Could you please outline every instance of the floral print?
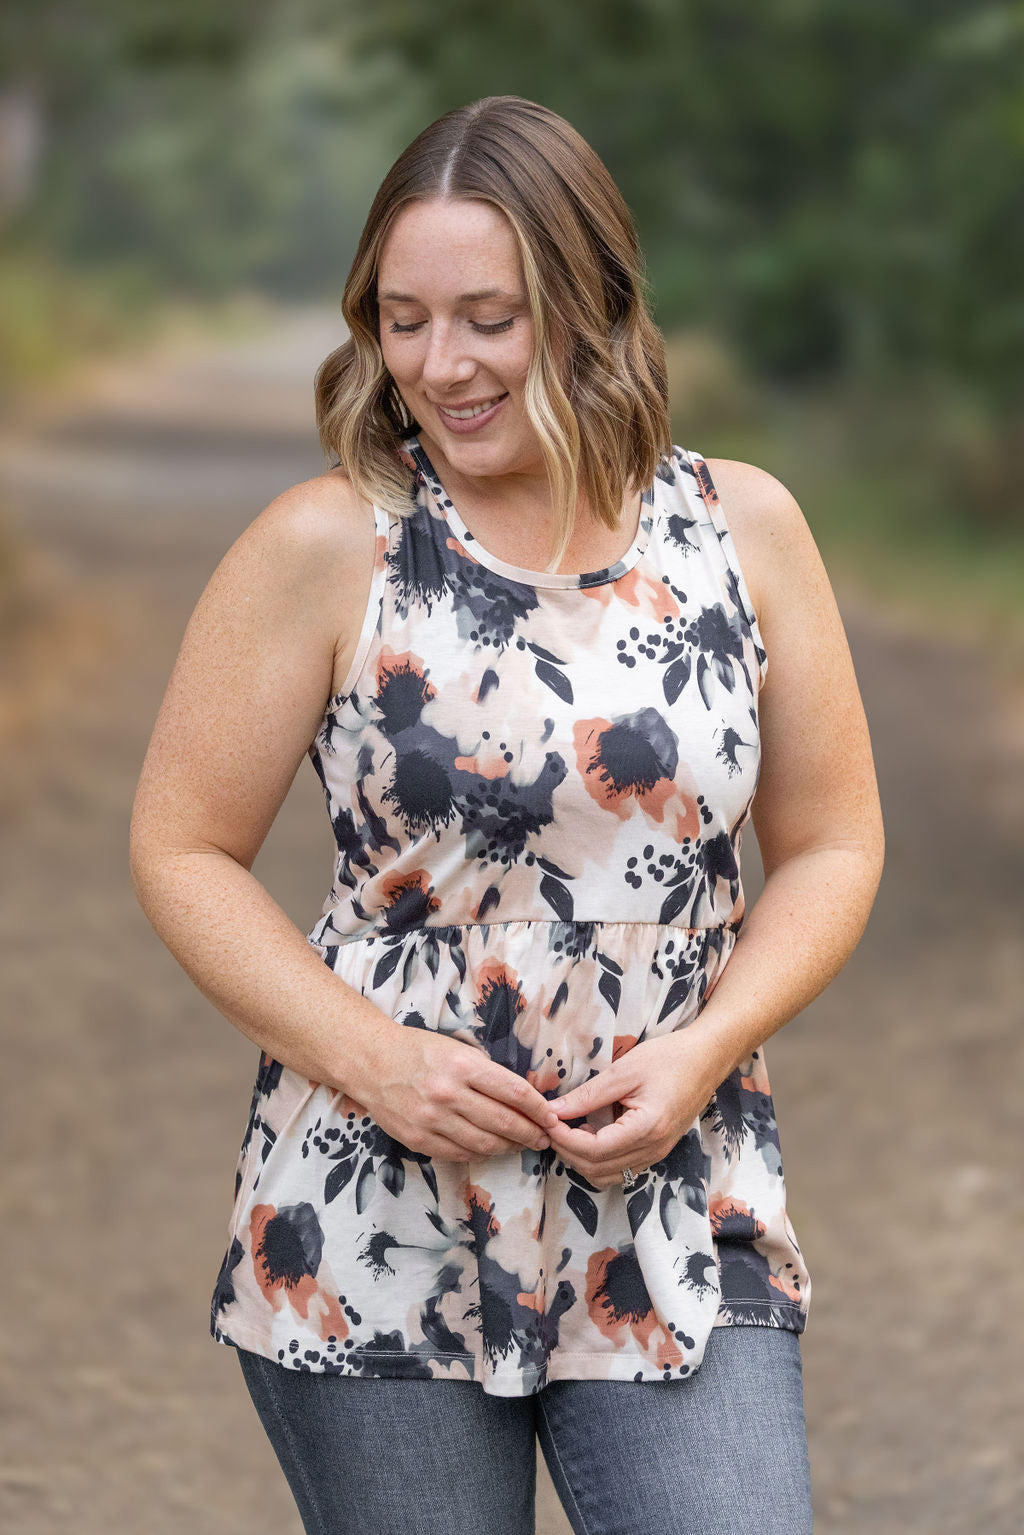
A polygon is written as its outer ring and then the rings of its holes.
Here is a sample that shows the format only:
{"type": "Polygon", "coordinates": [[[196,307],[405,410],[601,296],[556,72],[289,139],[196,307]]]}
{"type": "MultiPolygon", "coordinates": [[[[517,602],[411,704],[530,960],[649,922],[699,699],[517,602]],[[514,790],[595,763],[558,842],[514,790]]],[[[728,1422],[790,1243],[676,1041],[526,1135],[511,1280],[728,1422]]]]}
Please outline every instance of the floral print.
{"type": "MultiPolygon", "coordinates": [[[[444,1031],[557,1098],[642,1041],[685,1027],[701,1012],[733,949],[745,916],[739,852],[761,768],[757,702],[768,659],[719,499],[702,456],[675,446],[644,493],[635,543],[615,566],[586,573],[537,573],[495,557],[467,529],[414,433],[395,449],[411,473],[408,516],[376,509],[376,558],[368,606],[344,690],[330,699],[308,755],[322,783],[337,850],[332,887],[307,938],[334,972],[406,1027],[444,1031]]],[[[625,1188],[596,1189],[549,1146],[453,1163],[421,1154],[387,1134],[352,1097],[286,1069],[262,1051],[236,1169],[227,1247],[211,1300],[210,1335],[298,1370],[466,1380],[502,1397],[531,1394],[557,1378],[654,1380],[684,1377],[699,1368],[712,1326],[752,1324],[804,1331],[812,1286],[788,1216],[778,1131],[762,1047],[731,1073],[666,1157],[625,1188]]],[[[596,1129],[614,1119],[611,1106],[589,1116],[596,1129]]]]}

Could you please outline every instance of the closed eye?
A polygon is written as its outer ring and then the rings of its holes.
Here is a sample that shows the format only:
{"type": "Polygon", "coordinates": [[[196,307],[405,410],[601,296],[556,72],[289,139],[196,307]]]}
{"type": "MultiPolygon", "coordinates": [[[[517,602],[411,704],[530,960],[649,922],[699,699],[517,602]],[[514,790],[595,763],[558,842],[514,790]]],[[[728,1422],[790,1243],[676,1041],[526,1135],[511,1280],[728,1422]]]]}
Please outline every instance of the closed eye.
{"type": "MultiPolygon", "coordinates": [[[[510,329],[515,320],[511,318],[505,321],[489,325],[471,322],[475,330],[482,334],[495,334],[510,329]]],[[[412,333],[419,329],[424,322],[417,322],[407,325],[403,325],[393,321],[389,328],[392,334],[412,333]]]]}

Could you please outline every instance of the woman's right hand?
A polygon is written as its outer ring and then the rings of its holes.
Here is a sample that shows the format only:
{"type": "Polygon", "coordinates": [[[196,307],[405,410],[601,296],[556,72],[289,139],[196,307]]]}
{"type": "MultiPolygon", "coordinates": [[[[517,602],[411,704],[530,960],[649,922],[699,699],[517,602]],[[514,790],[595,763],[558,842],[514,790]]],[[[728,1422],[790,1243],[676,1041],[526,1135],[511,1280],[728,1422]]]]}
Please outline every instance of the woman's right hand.
{"type": "Polygon", "coordinates": [[[483,1156],[498,1155],[528,1147],[540,1150],[551,1144],[544,1130],[558,1122],[558,1115],[537,1088],[472,1045],[435,1031],[404,1026],[378,1034],[369,1053],[354,1072],[347,1073],[347,1092],[387,1133],[414,1151],[442,1159],[463,1162],[483,1156]]]}

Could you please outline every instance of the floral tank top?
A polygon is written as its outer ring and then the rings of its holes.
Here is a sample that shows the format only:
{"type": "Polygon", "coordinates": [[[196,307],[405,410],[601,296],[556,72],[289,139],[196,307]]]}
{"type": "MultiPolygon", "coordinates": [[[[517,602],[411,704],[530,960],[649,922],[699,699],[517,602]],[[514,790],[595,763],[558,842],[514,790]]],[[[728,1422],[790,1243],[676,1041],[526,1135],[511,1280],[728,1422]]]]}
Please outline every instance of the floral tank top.
{"type": "MultiPolygon", "coordinates": [[[[557,1098],[641,1042],[687,1026],[701,1011],[736,942],[745,915],[739,849],[760,773],[758,695],[768,660],[720,501],[702,456],[675,446],[644,493],[635,543],[616,565],[582,574],[533,572],[492,556],[466,528],[414,434],[395,449],[411,473],[408,515],[376,509],[376,557],[368,606],[344,689],[330,700],[308,755],[322,783],[337,851],[332,888],[307,938],[331,969],[403,1026],[446,1032],[557,1098]]],[[[787,1211],[779,1135],[762,1047],[730,1074],[664,1160],[641,1172],[634,1187],[595,1188],[549,1146],[452,1162],[426,1156],[391,1137],[347,1094],[302,1076],[261,1052],[235,1175],[233,1208],[211,1305],[211,1337],[300,1371],[467,1380],[498,1396],[527,1396],[555,1379],[674,1380],[698,1370],[712,1326],[750,1324],[804,1331],[812,1287],[787,1211]]],[[[595,1130],[615,1118],[611,1105],[588,1116],[595,1130]]]]}

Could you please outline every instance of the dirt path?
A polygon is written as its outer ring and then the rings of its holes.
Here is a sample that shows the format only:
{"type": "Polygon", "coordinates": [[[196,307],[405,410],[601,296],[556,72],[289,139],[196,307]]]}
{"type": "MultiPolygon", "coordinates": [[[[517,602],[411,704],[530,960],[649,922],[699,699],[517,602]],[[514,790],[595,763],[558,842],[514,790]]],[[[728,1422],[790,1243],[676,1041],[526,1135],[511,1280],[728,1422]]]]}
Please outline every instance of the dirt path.
{"type": "MultiPolygon", "coordinates": [[[[134,782],[185,621],[217,558],[277,491],[323,467],[311,421],[311,371],[339,333],[333,313],[289,316],[251,344],[212,343],[111,373],[0,443],[0,481],[12,506],[97,616],[85,665],[72,656],[34,735],[14,752],[0,813],[0,921],[7,1007],[2,1210],[5,1253],[0,1522],[25,1535],[145,1531],[147,1535],[298,1535],[300,1523],[230,1352],[208,1339],[207,1320],[257,1053],[195,990],[148,926],[127,880],[127,828],[134,782]]],[[[1024,1489],[1024,1355],[1017,1283],[1024,1259],[1018,1085],[1023,1078],[1020,771],[1024,750],[1018,715],[979,654],[886,623],[836,583],[874,736],[888,830],[888,865],[867,935],[827,994],[772,1040],[767,1053],[783,1141],[791,1213],[815,1288],[803,1352],[817,1529],[821,1535],[1015,1533],[1024,1489]]],[[[318,912],[330,871],[330,842],[315,774],[301,772],[254,869],[300,927],[318,912]]],[[[568,1531],[539,1457],[539,1535],[568,1531]]],[[[754,839],[744,849],[749,901],[760,887],[754,839]]]]}

